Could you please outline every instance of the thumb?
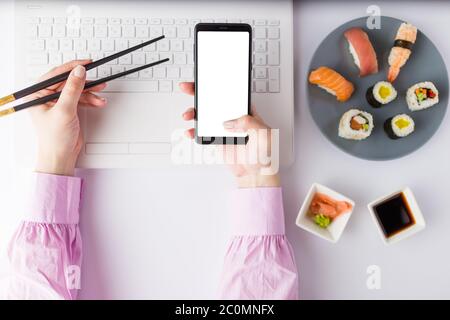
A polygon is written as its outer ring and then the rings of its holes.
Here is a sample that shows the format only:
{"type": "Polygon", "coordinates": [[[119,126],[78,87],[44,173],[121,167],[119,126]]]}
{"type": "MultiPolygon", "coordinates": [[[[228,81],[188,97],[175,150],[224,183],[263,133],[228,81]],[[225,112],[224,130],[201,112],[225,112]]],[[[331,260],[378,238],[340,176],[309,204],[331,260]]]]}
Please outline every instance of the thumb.
{"type": "Polygon", "coordinates": [[[85,83],[86,77],[86,71],[84,67],[79,65],[72,70],[66,83],[63,89],[60,97],[57,104],[57,108],[64,112],[73,113],[77,111],[78,102],[83,91],[85,83]]]}
{"type": "Polygon", "coordinates": [[[230,131],[237,131],[244,132],[249,130],[250,129],[256,129],[264,127],[256,118],[249,115],[246,115],[236,119],[224,122],[224,128],[230,131]]]}

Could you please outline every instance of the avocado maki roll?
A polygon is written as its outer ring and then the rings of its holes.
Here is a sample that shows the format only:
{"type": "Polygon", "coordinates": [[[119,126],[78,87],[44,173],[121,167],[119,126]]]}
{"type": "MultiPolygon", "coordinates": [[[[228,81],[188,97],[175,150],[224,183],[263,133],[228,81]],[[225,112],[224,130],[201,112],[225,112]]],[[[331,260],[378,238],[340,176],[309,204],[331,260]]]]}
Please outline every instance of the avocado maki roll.
{"type": "Polygon", "coordinates": [[[397,96],[397,92],[391,83],[384,81],[380,81],[373,86],[368,89],[366,93],[366,98],[368,102],[372,107],[376,108],[380,108],[385,105],[393,101],[397,96]]]}
{"type": "Polygon", "coordinates": [[[389,138],[396,140],[397,139],[403,138],[413,133],[415,129],[415,124],[413,119],[409,116],[405,114],[401,114],[390,118],[385,121],[384,125],[384,129],[389,138]]]}

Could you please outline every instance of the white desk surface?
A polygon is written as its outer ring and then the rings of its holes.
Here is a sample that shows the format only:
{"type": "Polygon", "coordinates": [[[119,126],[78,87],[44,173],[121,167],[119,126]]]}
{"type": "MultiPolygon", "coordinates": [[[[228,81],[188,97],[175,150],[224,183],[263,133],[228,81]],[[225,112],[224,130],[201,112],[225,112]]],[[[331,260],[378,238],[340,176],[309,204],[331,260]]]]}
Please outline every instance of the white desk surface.
{"type": "MultiPolygon", "coordinates": [[[[385,162],[368,162],[351,157],[338,150],[325,139],[313,123],[306,104],[305,86],[310,58],[322,39],[335,27],[353,18],[365,15],[366,9],[374,1],[330,2],[296,2],[294,11],[296,112],[296,160],[293,166],[282,170],[287,233],[293,246],[300,274],[300,297],[311,299],[450,298],[450,256],[448,248],[450,241],[450,216],[446,200],[450,178],[450,120],[448,114],[442,126],[430,142],[418,151],[400,160],[385,162]],[[313,182],[320,182],[353,198],[357,206],[344,234],[337,244],[331,244],[295,227],[295,218],[308,189],[313,182]],[[411,238],[389,247],[384,245],[366,208],[367,202],[408,185],[415,193],[428,225],[425,230],[411,238]],[[377,264],[381,269],[381,290],[368,290],[366,268],[377,264]]],[[[84,254],[82,298],[214,298],[228,234],[227,213],[224,206],[233,187],[233,180],[224,168],[179,167],[172,170],[95,170],[79,172],[86,182],[81,214],[84,254]]],[[[422,2],[386,2],[380,2],[381,13],[411,21],[433,40],[450,67],[450,44],[448,38],[450,3],[426,1],[422,2]]],[[[17,218],[12,208],[14,176],[9,128],[10,119],[1,120],[0,143],[2,149],[0,160],[0,241],[2,250],[16,226],[17,218]]],[[[0,5],[0,27],[3,45],[0,55],[0,94],[13,90],[13,67],[12,32],[4,32],[12,29],[12,2],[2,1],[0,5]]]]}

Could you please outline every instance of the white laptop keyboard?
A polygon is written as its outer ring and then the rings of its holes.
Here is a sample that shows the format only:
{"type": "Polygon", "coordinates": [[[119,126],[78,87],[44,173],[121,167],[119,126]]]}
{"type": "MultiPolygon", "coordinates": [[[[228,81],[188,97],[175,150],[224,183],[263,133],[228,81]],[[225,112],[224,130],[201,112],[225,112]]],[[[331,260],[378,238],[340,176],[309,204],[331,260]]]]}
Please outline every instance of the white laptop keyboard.
{"type": "Polygon", "coordinates": [[[75,59],[98,59],[164,34],[166,38],[144,48],[88,72],[88,80],[101,78],[162,59],[169,57],[170,61],[162,65],[136,73],[110,83],[107,90],[111,92],[159,92],[170,93],[178,90],[178,82],[183,81],[193,81],[194,75],[193,46],[194,26],[200,22],[218,22],[247,23],[253,26],[253,72],[252,91],[258,93],[280,93],[280,24],[278,20],[258,19],[254,20],[244,19],[210,19],[132,18],[81,18],[78,23],[69,23],[66,17],[30,17],[27,22],[27,34],[29,46],[27,65],[29,78],[34,80],[50,68],[75,59]]]}

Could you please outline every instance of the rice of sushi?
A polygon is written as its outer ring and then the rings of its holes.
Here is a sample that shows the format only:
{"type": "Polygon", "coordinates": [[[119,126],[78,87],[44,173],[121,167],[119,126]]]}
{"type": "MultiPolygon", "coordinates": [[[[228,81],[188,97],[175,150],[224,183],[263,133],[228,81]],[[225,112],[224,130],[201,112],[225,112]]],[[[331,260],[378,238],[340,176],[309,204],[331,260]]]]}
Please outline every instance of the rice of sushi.
{"type": "Polygon", "coordinates": [[[418,111],[426,109],[431,107],[439,102],[439,93],[437,89],[433,83],[428,81],[426,82],[421,82],[414,85],[409,88],[406,95],[406,98],[408,106],[411,111],[418,111]]]}
{"type": "Polygon", "coordinates": [[[396,139],[403,138],[409,135],[414,132],[415,128],[415,124],[413,119],[409,116],[405,114],[400,114],[388,119],[385,123],[384,128],[386,132],[391,139],[396,139]]]}
{"type": "Polygon", "coordinates": [[[374,107],[378,108],[391,102],[397,97],[397,92],[391,83],[384,81],[380,81],[373,86],[369,88],[366,94],[367,101],[374,107]]]}
{"type": "Polygon", "coordinates": [[[355,140],[364,140],[370,136],[374,127],[373,119],[372,115],[366,112],[356,109],[350,109],[349,111],[345,112],[341,118],[339,125],[339,136],[346,139],[355,140]],[[352,120],[357,122],[361,124],[361,129],[355,130],[352,126],[352,120]]]}

